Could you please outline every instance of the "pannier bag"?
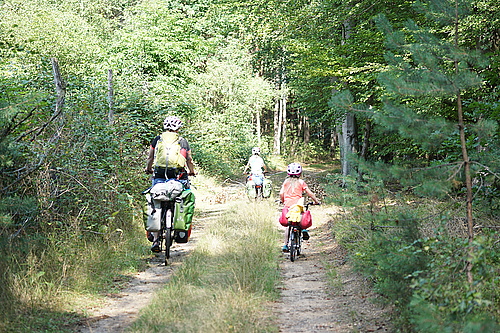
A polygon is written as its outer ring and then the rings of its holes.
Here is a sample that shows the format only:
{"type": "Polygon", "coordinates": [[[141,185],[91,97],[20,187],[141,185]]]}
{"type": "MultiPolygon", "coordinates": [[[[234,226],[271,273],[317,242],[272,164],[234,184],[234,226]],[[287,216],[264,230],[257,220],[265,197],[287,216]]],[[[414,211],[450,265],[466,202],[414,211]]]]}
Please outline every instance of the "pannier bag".
{"type": "Polygon", "coordinates": [[[263,184],[263,189],[262,194],[264,198],[268,198],[271,196],[272,190],[272,181],[266,178],[265,177],[263,184]]]}
{"type": "Polygon", "coordinates": [[[191,230],[191,225],[194,213],[195,203],[195,198],[194,193],[189,189],[185,189],[182,193],[176,200],[175,204],[174,221],[174,240],[178,243],[184,243],[188,242],[190,236],[191,230]]]}
{"type": "Polygon", "coordinates": [[[181,194],[183,190],[183,186],[181,182],[177,180],[173,179],[169,179],[168,181],[155,184],[150,190],[151,198],[155,201],[173,201],[181,194]]]}
{"type": "Polygon", "coordinates": [[[280,224],[286,228],[289,224],[294,225],[298,225],[302,229],[309,229],[312,225],[312,216],[310,211],[303,211],[303,206],[299,205],[292,205],[289,210],[286,206],[282,209],[282,213],[279,219],[280,224]]]}
{"type": "Polygon", "coordinates": [[[246,184],[247,192],[248,197],[251,198],[255,198],[256,196],[256,194],[255,183],[253,182],[254,181],[249,179],[246,184]]]}
{"type": "Polygon", "coordinates": [[[161,202],[156,200],[151,200],[151,194],[146,194],[147,205],[145,211],[147,215],[146,222],[146,230],[151,232],[160,231],[161,217],[161,202]]]}

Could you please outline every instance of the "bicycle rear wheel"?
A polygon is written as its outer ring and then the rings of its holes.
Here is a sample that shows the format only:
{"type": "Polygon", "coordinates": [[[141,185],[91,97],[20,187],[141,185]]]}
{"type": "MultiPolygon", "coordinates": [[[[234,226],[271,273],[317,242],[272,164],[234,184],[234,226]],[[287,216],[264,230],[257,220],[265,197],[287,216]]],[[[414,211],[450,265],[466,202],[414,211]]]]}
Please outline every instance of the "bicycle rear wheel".
{"type": "Polygon", "coordinates": [[[164,236],[165,244],[165,265],[169,264],[168,263],[168,259],[170,258],[170,248],[172,244],[172,220],[173,216],[172,211],[169,207],[166,212],[165,217],[165,232],[164,236]]]}
{"type": "Polygon", "coordinates": [[[291,229],[290,231],[289,240],[290,248],[289,246],[290,258],[291,262],[294,262],[296,257],[297,249],[297,243],[296,232],[294,228],[289,228],[291,229]]]}

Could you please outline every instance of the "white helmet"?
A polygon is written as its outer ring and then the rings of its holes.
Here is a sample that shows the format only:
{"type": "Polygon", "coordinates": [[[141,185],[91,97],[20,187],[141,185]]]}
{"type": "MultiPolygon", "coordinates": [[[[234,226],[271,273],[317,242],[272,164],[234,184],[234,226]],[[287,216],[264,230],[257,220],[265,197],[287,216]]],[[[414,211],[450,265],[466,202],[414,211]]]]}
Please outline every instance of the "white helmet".
{"type": "Polygon", "coordinates": [[[164,130],[171,131],[176,131],[180,129],[183,125],[182,121],[177,117],[175,116],[169,116],[167,117],[166,117],[163,123],[164,130]]]}
{"type": "Polygon", "coordinates": [[[287,174],[291,176],[296,176],[301,175],[302,171],[302,168],[300,164],[298,163],[291,163],[290,165],[289,163],[287,170],[287,174]]]}
{"type": "Polygon", "coordinates": [[[260,149],[259,147],[256,147],[252,148],[252,153],[253,155],[258,154],[260,154],[260,149]]]}

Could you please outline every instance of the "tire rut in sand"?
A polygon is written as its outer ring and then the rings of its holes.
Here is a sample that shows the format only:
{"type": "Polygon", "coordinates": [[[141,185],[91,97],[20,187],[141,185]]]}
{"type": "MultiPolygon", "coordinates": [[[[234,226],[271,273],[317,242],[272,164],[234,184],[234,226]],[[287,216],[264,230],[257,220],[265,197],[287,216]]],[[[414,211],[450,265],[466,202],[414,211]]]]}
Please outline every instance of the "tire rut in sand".
{"type": "Polygon", "coordinates": [[[313,226],[310,230],[311,237],[308,241],[304,241],[302,254],[294,262],[290,262],[289,255],[284,253],[280,265],[282,279],[281,300],[275,304],[280,332],[340,332],[388,332],[392,330],[388,316],[391,310],[373,302],[377,295],[372,292],[368,282],[357,274],[353,273],[345,260],[345,251],[339,246],[331,235],[326,209],[316,206],[312,208],[313,226]],[[326,268],[333,266],[337,275],[330,278],[326,268]]]}
{"type": "Polygon", "coordinates": [[[144,271],[137,273],[132,279],[126,288],[119,293],[107,295],[106,300],[106,304],[100,308],[88,308],[87,311],[93,315],[82,321],[80,327],[75,331],[81,333],[119,333],[123,332],[138,318],[140,310],[148,305],[150,301],[154,296],[155,291],[163,286],[167,283],[173,274],[194,247],[197,240],[203,231],[203,227],[206,222],[215,218],[221,214],[225,209],[225,205],[218,205],[209,209],[197,208],[203,211],[200,215],[193,223],[192,235],[188,243],[184,244],[173,244],[171,250],[171,255],[168,266],[164,266],[164,252],[156,255],[149,260],[149,267],[144,271]]]}

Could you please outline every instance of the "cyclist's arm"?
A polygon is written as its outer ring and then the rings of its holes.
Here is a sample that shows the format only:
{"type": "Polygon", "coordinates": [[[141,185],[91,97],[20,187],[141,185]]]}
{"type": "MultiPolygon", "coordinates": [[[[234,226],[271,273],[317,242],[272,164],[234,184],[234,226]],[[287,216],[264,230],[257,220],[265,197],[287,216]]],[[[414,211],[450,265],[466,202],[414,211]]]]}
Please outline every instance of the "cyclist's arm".
{"type": "Polygon", "coordinates": [[[153,173],[154,152],[154,150],[151,146],[149,150],[146,166],[145,171],[147,174],[153,173]]]}
{"type": "Polygon", "coordinates": [[[186,163],[189,170],[189,174],[191,175],[195,175],[195,172],[194,165],[192,157],[191,150],[188,150],[186,153],[186,163]]]}
{"type": "Polygon", "coordinates": [[[315,204],[319,204],[319,201],[314,194],[309,188],[310,187],[306,187],[305,190],[305,191],[310,198],[312,199],[315,204]]]}

